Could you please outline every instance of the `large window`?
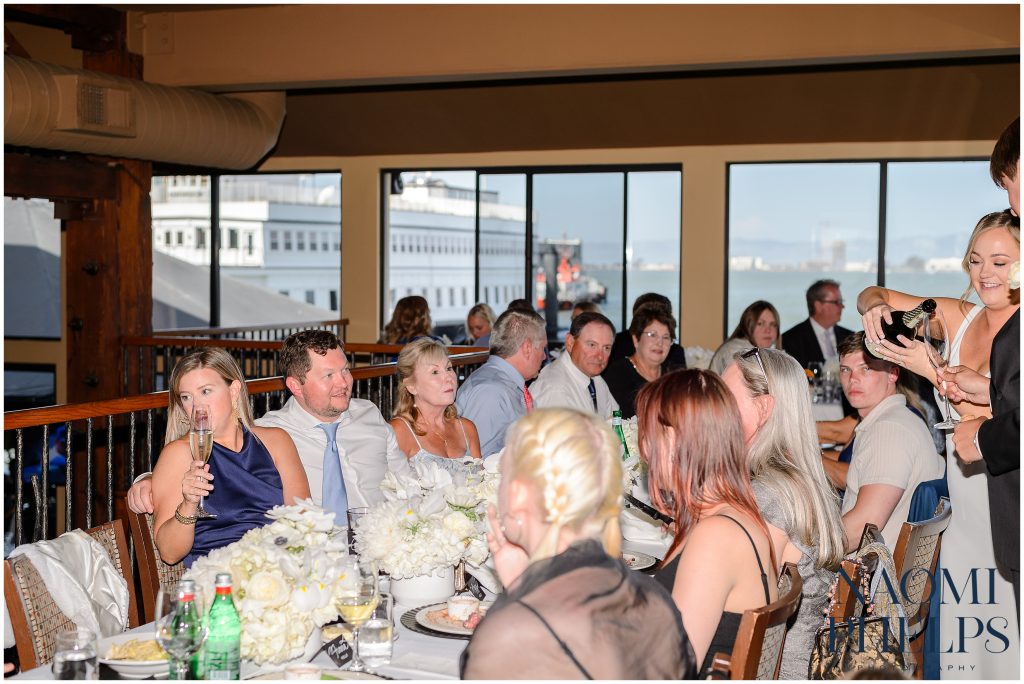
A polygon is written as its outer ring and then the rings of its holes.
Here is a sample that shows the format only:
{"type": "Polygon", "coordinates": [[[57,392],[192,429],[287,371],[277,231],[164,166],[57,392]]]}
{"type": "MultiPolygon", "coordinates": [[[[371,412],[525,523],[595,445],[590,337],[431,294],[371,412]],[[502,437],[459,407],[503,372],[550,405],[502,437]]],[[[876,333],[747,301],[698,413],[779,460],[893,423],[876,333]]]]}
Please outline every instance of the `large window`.
{"type": "Polygon", "coordinates": [[[388,197],[384,244],[383,319],[388,320],[398,299],[413,294],[427,298],[437,330],[455,340],[463,338],[465,314],[476,301],[489,304],[499,315],[513,299],[526,299],[546,318],[551,339],[564,338],[574,301],[595,301],[619,330],[627,326],[633,297],[647,291],[663,292],[678,306],[681,170],[677,167],[633,167],[504,169],[385,172],[383,180],[388,197]]]}
{"type": "Polygon", "coordinates": [[[60,281],[61,241],[61,224],[54,216],[54,204],[48,200],[4,198],[4,337],[12,338],[60,339],[62,302],[60,281]]]}
{"type": "Polygon", "coordinates": [[[340,283],[340,173],[296,173],[216,176],[154,176],[152,195],[154,240],[154,328],[257,325],[333,319],[339,315],[337,294],[340,283]],[[214,187],[219,191],[219,238],[215,244],[210,234],[214,187]],[[217,298],[210,296],[210,271],[214,256],[212,244],[219,245],[217,298]],[[334,252],[312,249],[318,235],[337,246],[334,252]],[[178,235],[176,242],[162,237],[172,232],[178,235]]]}
{"type": "Polygon", "coordinates": [[[744,308],[757,299],[767,299],[779,309],[783,331],[808,317],[804,292],[813,281],[826,277],[839,281],[846,305],[840,325],[856,330],[862,327],[855,303],[859,291],[874,283],[922,295],[959,297],[968,282],[959,265],[973,225],[984,213],[1005,208],[1006,196],[989,179],[986,161],[932,161],[918,162],[872,161],[868,162],[731,164],[729,168],[728,257],[728,291],[725,335],[733,330],[744,308]]]}

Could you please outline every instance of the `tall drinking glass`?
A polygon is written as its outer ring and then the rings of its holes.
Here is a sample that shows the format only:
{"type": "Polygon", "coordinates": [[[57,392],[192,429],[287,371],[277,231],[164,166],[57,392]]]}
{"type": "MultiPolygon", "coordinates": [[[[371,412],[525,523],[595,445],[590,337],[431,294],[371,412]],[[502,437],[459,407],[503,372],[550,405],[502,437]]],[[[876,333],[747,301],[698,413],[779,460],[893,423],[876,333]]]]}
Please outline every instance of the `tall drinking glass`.
{"type": "Polygon", "coordinates": [[[95,633],[87,629],[74,628],[67,631],[58,632],[55,637],[55,647],[52,665],[52,674],[56,680],[85,680],[98,679],[97,650],[95,633]]]}
{"type": "Polygon", "coordinates": [[[360,672],[365,671],[365,667],[359,656],[359,629],[371,616],[379,600],[376,564],[363,560],[356,556],[349,556],[345,558],[335,605],[345,622],[353,627],[352,641],[354,654],[348,670],[360,672]]]}
{"type": "MultiPolygon", "coordinates": [[[[192,454],[194,460],[200,460],[207,464],[212,453],[214,434],[213,436],[212,419],[209,406],[197,404],[193,408],[189,438],[189,443],[192,454]]],[[[203,507],[203,501],[205,497],[201,497],[196,513],[196,518],[215,518],[216,515],[208,513],[203,507]]]]}
{"type": "Polygon", "coordinates": [[[170,656],[170,666],[175,668],[176,679],[181,680],[189,679],[189,660],[200,648],[206,636],[206,630],[202,625],[203,605],[201,595],[197,591],[191,594],[194,611],[183,610],[183,604],[188,598],[179,584],[171,587],[160,586],[155,603],[155,632],[156,640],[170,656]]]}
{"type": "Polygon", "coordinates": [[[354,507],[347,509],[348,538],[350,555],[358,555],[355,547],[356,537],[356,527],[369,510],[367,507],[354,507]]]}
{"type": "Polygon", "coordinates": [[[379,593],[379,599],[369,618],[359,631],[358,646],[360,657],[367,666],[374,668],[390,664],[393,652],[393,601],[391,595],[387,593],[379,593]]]}

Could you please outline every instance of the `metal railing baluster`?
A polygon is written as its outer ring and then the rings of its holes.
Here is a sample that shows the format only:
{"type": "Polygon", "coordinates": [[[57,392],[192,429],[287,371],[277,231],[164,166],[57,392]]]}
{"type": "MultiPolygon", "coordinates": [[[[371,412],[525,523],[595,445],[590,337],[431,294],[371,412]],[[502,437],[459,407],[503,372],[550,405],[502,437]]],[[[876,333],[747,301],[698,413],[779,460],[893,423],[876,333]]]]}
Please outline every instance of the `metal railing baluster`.
{"type": "Polygon", "coordinates": [[[86,529],[93,527],[93,463],[93,418],[86,418],[87,449],[86,464],[86,481],[85,485],[86,497],[86,509],[85,513],[86,525],[86,529]]]}
{"type": "Polygon", "coordinates": [[[74,497],[72,496],[73,488],[73,467],[74,453],[72,447],[72,422],[68,420],[65,424],[65,452],[66,456],[65,477],[65,523],[66,531],[73,528],[73,513],[72,502],[74,497]]]}
{"type": "Polygon", "coordinates": [[[108,522],[114,519],[113,499],[113,454],[114,432],[114,416],[111,414],[107,416],[107,425],[108,429],[107,438],[107,505],[108,522]]]}
{"type": "Polygon", "coordinates": [[[48,525],[49,497],[49,491],[48,487],[49,481],[48,475],[49,465],[49,448],[48,443],[49,429],[49,425],[43,425],[40,480],[42,489],[42,496],[43,504],[41,512],[37,509],[37,513],[38,519],[41,519],[41,529],[42,537],[36,537],[45,539],[48,535],[49,529],[48,525]]]}
{"type": "Polygon", "coordinates": [[[15,538],[14,542],[16,546],[23,542],[23,518],[22,514],[23,502],[23,475],[24,453],[24,441],[23,430],[17,428],[16,433],[16,472],[15,495],[16,502],[15,517],[15,538]]]}

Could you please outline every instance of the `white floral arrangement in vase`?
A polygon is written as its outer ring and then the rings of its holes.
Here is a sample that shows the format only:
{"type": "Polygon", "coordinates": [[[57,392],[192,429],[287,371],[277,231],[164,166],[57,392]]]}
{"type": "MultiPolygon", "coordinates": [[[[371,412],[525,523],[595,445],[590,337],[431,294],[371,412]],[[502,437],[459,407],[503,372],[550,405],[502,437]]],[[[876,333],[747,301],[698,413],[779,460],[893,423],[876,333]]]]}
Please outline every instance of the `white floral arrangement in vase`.
{"type": "Polygon", "coordinates": [[[711,361],[714,355],[714,350],[709,350],[700,346],[691,346],[684,349],[687,368],[694,369],[709,369],[711,361]]]}
{"type": "Polygon", "coordinates": [[[348,554],[346,532],[334,525],[334,513],[314,504],[308,499],[297,499],[295,505],[274,507],[265,515],[273,521],[265,526],[250,530],[238,541],[210,552],[208,556],[197,559],[184,576],[195,580],[208,605],[214,596],[215,574],[222,572],[231,572],[233,597],[242,624],[240,658],[262,665],[284,663],[303,654],[314,630],[338,618],[334,592],[342,586],[339,580],[344,572],[342,562],[348,554]]]}
{"type": "Polygon", "coordinates": [[[361,557],[374,561],[394,579],[408,579],[451,567],[465,560],[470,567],[479,567],[486,561],[489,553],[485,537],[487,531],[486,510],[487,503],[496,504],[498,479],[497,458],[493,457],[485,460],[482,467],[451,473],[433,464],[416,464],[416,478],[397,476],[389,472],[380,486],[386,501],[371,508],[355,527],[356,548],[361,557]]]}

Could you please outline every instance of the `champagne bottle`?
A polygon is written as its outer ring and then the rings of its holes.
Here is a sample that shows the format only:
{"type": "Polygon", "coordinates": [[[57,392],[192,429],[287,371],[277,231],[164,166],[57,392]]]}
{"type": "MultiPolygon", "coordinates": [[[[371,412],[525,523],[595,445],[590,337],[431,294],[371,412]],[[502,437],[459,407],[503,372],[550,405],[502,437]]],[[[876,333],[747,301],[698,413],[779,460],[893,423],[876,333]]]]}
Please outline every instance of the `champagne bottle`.
{"type": "MultiPolygon", "coordinates": [[[[899,346],[904,346],[896,337],[900,335],[912,340],[917,336],[917,329],[925,318],[936,310],[936,303],[934,299],[926,299],[917,307],[907,312],[891,311],[892,323],[886,323],[883,318],[881,322],[885,339],[899,346]]],[[[873,343],[865,337],[865,346],[870,353],[877,358],[885,358],[884,349],[873,343]]]]}
{"type": "Polygon", "coordinates": [[[205,617],[205,623],[208,630],[203,652],[203,678],[210,680],[238,680],[240,676],[240,645],[241,623],[232,598],[231,575],[227,573],[217,573],[215,580],[215,598],[205,617]]]}

